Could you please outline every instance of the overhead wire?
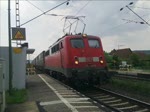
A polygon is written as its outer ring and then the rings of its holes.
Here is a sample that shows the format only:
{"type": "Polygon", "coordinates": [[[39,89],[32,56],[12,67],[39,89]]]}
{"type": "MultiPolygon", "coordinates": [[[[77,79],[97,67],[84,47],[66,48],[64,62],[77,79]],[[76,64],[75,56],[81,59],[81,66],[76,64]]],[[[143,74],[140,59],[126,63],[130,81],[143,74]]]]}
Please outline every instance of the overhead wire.
{"type": "MultiPolygon", "coordinates": [[[[91,1],[93,0],[91,0],[89,1],[82,7],[73,15],[75,16],[71,16],[72,19],[73,17],[78,19],[74,21],[71,23],[71,24],[66,27],[64,27],[66,28],[62,30],[64,30],[70,27],[75,23],[77,22],[76,27],[75,25],[75,30],[76,30],[78,22],[79,19],[84,25],[84,29],[85,29],[86,24],[84,23],[82,19],[80,19],[80,17],[84,17],[85,19],[85,16],[77,16],[77,14],[83,10],[89,3],[91,1]]],[[[67,17],[68,16],[64,17],[61,19],[65,18],[65,22],[67,18],[67,17]]],[[[84,31],[84,30],[83,30],[83,31],[84,31]]]]}
{"type": "Polygon", "coordinates": [[[150,8],[146,8],[137,6],[129,6],[132,7],[141,9],[150,10],[150,8]]]}
{"type": "MultiPolygon", "coordinates": [[[[128,24],[126,23],[131,23],[128,21],[124,23],[122,23],[112,27],[105,30],[101,33],[101,37],[105,35],[104,34],[112,29],[114,29],[122,26],[123,25],[128,24]]],[[[120,11],[116,11],[116,13],[114,13],[111,17],[115,16],[116,14],[120,13],[120,11]]],[[[127,14],[131,11],[128,11],[124,14],[127,14]]],[[[122,19],[121,16],[118,16],[119,19],[122,19]]],[[[109,19],[105,20],[105,21],[109,21],[107,20],[109,19]]]]}
{"type": "MultiPolygon", "coordinates": [[[[148,25],[150,24],[148,22],[150,19],[146,21],[145,19],[144,21],[142,17],[149,16],[147,15],[143,15],[139,17],[139,15],[138,15],[133,11],[130,9],[128,5],[128,9],[131,11],[141,19],[141,17],[143,21],[148,25]]],[[[150,8],[148,8],[137,6],[133,5],[135,6],[130,6],[130,7],[135,8],[143,9],[146,10],[150,10],[150,8]]],[[[134,22],[137,23],[144,23],[142,22],[134,22]]],[[[133,21],[135,20],[130,20],[133,21]]]]}
{"type": "MultiPolygon", "coordinates": [[[[105,30],[103,33],[102,31],[102,35],[106,34],[104,33],[112,29],[120,27],[122,25],[133,22],[143,24],[143,22],[140,22],[132,20],[129,20],[126,22],[113,27],[108,29],[109,30],[105,30]]],[[[130,6],[130,7],[134,7],[135,8],[134,6],[130,6]]],[[[148,8],[143,8],[146,9],[150,9],[148,8]]],[[[137,8],[141,8],[143,7],[139,7],[137,8]]],[[[126,14],[130,12],[128,10],[128,12],[126,14]]],[[[147,21],[148,22],[150,19],[147,21]]],[[[124,20],[123,18],[122,20],[124,20]]]]}
{"type": "Polygon", "coordinates": [[[109,31],[109,30],[117,28],[128,23],[130,23],[130,21],[127,21],[127,22],[117,25],[108,29],[101,33],[101,37],[104,36],[105,32],[109,31]]]}
{"type": "MultiPolygon", "coordinates": [[[[106,34],[104,33],[112,29],[117,28],[125,24],[130,23],[132,22],[137,23],[143,24],[143,22],[133,21],[135,20],[130,20],[126,22],[113,27],[108,29],[109,30],[105,30],[102,34],[102,35],[106,34]]],[[[131,11],[129,11],[125,14],[127,14],[131,11]]],[[[134,7],[135,8],[134,6],[130,6],[130,7],[134,7]]],[[[148,8],[143,8],[146,9],[150,9],[148,8]]],[[[139,7],[137,8],[141,8],[143,7],[139,7]]],[[[149,20],[146,22],[150,21],[150,18],[149,20]]],[[[123,19],[122,18],[122,20],[123,20],[123,19]]]]}
{"type": "MultiPolygon", "coordinates": [[[[75,16],[80,12],[92,1],[94,0],[91,0],[87,2],[84,6],[79,9],[75,15],[75,16]]],[[[126,22],[121,24],[120,24],[111,28],[110,28],[107,30],[103,32],[103,33],[111,29],[113,29],[121,26],[122,25],[129,23],[130,22],[126,22]]],[[[117,13],[119,12],[121,11],[117,11],[117,13]]],[[[130,11],[126,12],[129,13],[129,12],[130,11]]],[[[113,15],[114,16],[116,13],[113,15]]],[[[83,23],[83,20],[82,21],[83,23]]]]}
{"type": "Polygon", "coordinates": [[[35,5],[28,0],[26,0],[26,1],[37,9],[42,12],[44,12],[44,11],[40,9],[40,8],[35,5]]]}
{"type": "MultiPolygon", "coordinates": [[[[84,6],[79,9],[75,15],[75,16],[79,13],[92,1],[94,0],[91,0],[87,2],[84,6]]],[[[25,0],[28,2],[37,9],[41,11],[41,12],[45,12],[42,10],[38,7],[32,3],[28,0],[25,0]]],[[[132,7],[136,8],[149,9],[150,11],[150,8],[137,7],[131,6],[132,7]]],[[[122,23],[124,24],[116,25],[118,26],[126,24],[126,23],[122,23]]],[[[48,14],[54,16],[56,15],[53,14],[48,14]]],[[[114,28],[118,28],[116,27],[117,26],[113,27],[110,29],[114,28]]],[[[126,14],[130,12],[128,10],[128,12],[126,14]]],[[[60,15],[60,16],[64,16],[62,15],[60,15]]],[[[126,22],[128,23],[130,22],[126,22]]],[[[117,10],[117,12],[118,12],[118,11],[117,10]]],[[[114,13],[114,15],[115,15],[115,14],[114,13]]],[[[149,21],[149,20],[148,19],[148,21],[149,21]]],[[[58,16],[59,16],[59,15],[58,15],[58,16]]]]}
{"type": "Polygon", "coordinates": [[[65,3],[67,3],[71,0],[65,0],[67,1],[63,2],[60,4],[44,12],[33,18],[22,24],[20,26],[24,25],[30,22],[43,15],[51,11],[52,10],[53,10],[58,7],[65,3]]]}
{"type": "Polygon", "coordinates": [[[79,9],[75,15],[75,16],[80,12],[92,1],[94,0],[91,0],[87,2],[84,6],[79,9]]]}

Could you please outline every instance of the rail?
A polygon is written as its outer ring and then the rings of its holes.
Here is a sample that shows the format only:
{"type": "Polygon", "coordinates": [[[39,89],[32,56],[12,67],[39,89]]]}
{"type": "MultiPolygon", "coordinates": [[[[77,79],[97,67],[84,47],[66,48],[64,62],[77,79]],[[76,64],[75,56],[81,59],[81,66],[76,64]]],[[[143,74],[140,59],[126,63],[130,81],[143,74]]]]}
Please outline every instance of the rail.
{"type": "Polygon", "coordinates": [[[124,78],[128,79],[132,79],[144,81],[150,81],[150,75],[148,74],[137,73],[137,75],[127,74],[117,74],[113,75],[113,77],[124,78]]]}
{"type": "Polygon", "coordinates": [[[0,112],[4,112],[5,110],[6,105],[5,100],[5,60],[4,60],[0,58],[0,112]]]}
{"type": "MultiPolygon", "coordinates": [[[[90,98],[91,103],[92,102],[97,102],[96,106],[97,105],[100,105],[100,108],[102,105],[104,110],[104,108],[107,109],[108,111],[119,112],[150,112],[150,104],[133,98],[131,98],[127,96],[122,95],[112,91],[104,89],[105,88],[101,88],[98,86],[90,87],[86,85],[85,85],[84,89],[82,88],[78,89],[73,87],[73,89],[75,92],[76,90],[79,95],[81,94],[89,98],[90,98]]],[[[72,87],[69,86],[58,80],[57,80],[58,82],[67,87],[71,89],[72,87]]]]}
{"type": "Polygon", "coordinates": [[[126,72],[114,71],[109,71],[109,75],[110,73],[112,77],[124,78],[128,79],[132,79],[146,81],[150,81],[150,73],[144,73],[140,72],[142,73],[136,72],[138,73],[134,72],[129,72],[131,71],[126,72]]]}
{"type": "Polygon", "coordinates": [[[95,91],[92,91],[88,93],[84,93],[85,96],[89,97],[95,101],[97,101],[99,103],[104,105],[112,110],[116,112],[149,112],[150,110],[150,104],[133,98],[116,93],[109,90],[107,90],[103,88],[96,87],[95,91]]]}

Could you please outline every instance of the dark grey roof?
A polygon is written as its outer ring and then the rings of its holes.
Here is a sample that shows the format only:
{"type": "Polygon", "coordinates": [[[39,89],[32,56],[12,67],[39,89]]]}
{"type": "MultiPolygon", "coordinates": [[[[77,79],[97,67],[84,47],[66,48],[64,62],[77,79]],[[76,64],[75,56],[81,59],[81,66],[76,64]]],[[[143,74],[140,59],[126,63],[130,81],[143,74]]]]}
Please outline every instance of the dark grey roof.
{"type": "Polygon", "coordinates": [[[27,54],[33,54],[35,50],[36,49],[27,49],[27,54]]]}

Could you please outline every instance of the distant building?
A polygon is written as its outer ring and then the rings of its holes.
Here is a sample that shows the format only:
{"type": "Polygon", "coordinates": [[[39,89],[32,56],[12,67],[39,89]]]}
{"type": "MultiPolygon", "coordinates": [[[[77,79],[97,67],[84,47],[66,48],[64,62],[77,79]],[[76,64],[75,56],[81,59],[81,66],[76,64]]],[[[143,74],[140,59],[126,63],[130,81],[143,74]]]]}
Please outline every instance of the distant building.
{"type": "Polygon", "coordinates": [[[137,54],[140,59],[143,60],[149,60],[150,54],[150,49],[149,51],[147,50],[136,50],[138,51],[133,51],[133,53],[137,54]]]}
{"type": "Polygon", "coordinates": [[[138,53],[142,53],[148,55],[150,55],[150,50],[135,50],[132,52],[138,53]]]}
{"type": "Polygon", "coordinates": [[[125,60],[127,60],[132,54],[132,52],[130,48],[126,48],[124,49],[119,49],[117,50],[113,49],[110,53],[110,55],[115,56],[117,56],[125,60]]]}
{"type": "Polygon", "coordinates": [[[131,49],[130,48],[126,48],[124,49],[120,49],[116,50],[114,48],[110,53],[110,55],[115,56],[117,56],[121,58],[121,59],[128,60],[133,53],[137,55],[138,56],[140,60],[147,60],[150,56],[150,50],[139,50],[131,51],[131,49]]]}

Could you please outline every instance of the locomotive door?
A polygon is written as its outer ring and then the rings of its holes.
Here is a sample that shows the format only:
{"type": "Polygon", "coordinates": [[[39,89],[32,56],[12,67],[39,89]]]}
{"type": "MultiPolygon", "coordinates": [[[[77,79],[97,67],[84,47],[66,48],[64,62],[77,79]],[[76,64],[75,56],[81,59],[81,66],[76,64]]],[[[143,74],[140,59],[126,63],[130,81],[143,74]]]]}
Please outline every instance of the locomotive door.
{"type": "Polygon", "coordinates": [[[64,59],[63,50],[63,46],[62,42],[59,43],[60,49],[60,58],[61,64],[61,68],[64,68],[64,65],[63,67],[64,63],[64,59]]]}

